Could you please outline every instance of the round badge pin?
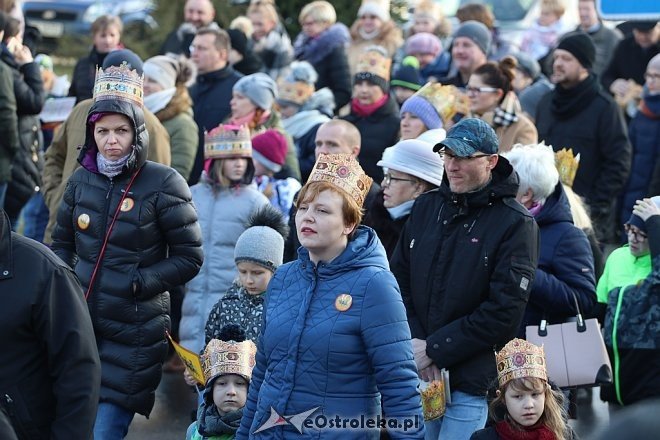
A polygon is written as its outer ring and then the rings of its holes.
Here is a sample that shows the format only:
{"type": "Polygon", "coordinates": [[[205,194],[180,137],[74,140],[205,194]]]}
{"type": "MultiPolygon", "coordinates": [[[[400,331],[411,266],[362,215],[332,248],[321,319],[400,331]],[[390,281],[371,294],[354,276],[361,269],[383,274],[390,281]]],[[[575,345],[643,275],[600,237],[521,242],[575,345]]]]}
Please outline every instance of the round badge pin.
{"type": "Polygon", "coordinates": [[[335,307],[338,311],[343,312],[349,310],[352,305],[352,296],[349,294],[340,294],[336,299],[335,303],[335,307]]]}
{"type": "Polygon", "coordinates": [[[90,221],[90,216],[84,213],[80,215],[79,216],[77,220],[78,227],[83,230],[85,230],[89,227],[90,221]]]}
{"type": "Polygon", "coordinates": [[[125,198],[122,203],[120,210],[123,212],[127,212],[134,208],[135,203],[133,199],[129,198],[125,198]]]}

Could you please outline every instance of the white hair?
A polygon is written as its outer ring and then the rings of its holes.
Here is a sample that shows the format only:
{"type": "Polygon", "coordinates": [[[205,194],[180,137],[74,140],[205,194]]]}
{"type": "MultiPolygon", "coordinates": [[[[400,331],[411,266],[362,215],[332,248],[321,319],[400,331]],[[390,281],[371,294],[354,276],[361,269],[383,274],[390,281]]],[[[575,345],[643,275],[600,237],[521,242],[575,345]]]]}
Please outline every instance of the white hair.
{"type": "Polygon", "coordinates": [[[553,150],[551,146],[546,146],[542,141],[541,143],[527,145],[517,144],[508,152],[501,154],[507,158],[519,176],[520,180],[519,194],[531,189],[533,196],[533,201],[539,203],[544,203],[548,196],[552,194],[559,180],[559,175],[555,165],[555,158],[553,150]]]}

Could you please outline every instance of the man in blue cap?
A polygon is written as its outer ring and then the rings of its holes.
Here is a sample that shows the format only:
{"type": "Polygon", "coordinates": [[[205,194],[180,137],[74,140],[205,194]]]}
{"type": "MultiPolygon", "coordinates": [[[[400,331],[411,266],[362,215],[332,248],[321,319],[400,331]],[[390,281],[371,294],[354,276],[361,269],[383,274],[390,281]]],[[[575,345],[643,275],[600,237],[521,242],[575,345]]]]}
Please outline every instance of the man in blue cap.
{"type": "Polygon", "coordinates": [[[459,122],[448,131],[446,139],[433,148],[444,157],[444,175],[442,185],[437,189],[421,195],[416,201],[391,260],[391,268],[397,279],[407,311],[417,366],[421,380],[428,382],[440,379],[440,369],[448,369],[451,388],[451,400],[442,419],[427,423],[427,438],[469,439],[473,432],[484,427],[488,413],[486,397],[487,387],[497,376],[493,356],[493,349],[499,349],[515,336],[521,321],[537,266],[539,247],[537,226],[531,214],[515,200],[519,185],[519,177],[506,159],[498,155],[498,139],[493,129],[480,119],[468,118],[459,122]]]}

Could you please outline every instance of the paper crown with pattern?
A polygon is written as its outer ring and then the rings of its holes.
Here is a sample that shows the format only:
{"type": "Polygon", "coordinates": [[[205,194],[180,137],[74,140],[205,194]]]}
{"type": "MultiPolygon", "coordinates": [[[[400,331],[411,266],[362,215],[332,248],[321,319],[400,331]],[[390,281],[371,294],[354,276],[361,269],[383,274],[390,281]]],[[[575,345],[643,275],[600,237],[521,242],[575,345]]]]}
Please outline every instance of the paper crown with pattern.
{"type": "Polygon", "coordinates": [[[313,94],[315,90],[315,85],[300,81],[294,81],[292,82],[281,79],[278,83],[278,101],[288,101],[300,106],[304,104],[313,94]]]}
{"type": "Polygon", "coordinates": [[[221,124],[209,132],[205,133],[205,138],[204,155],[205,159],[216,159],[244,157],[245,158],[251,158],[252,154],[252,146],[250,130],[245,125],[241,126],[225,124],[221,124]]]}
{"type": "Polygon", "coordinates": [[[362,53],[356,67],[356,74],[363,76],[366,74],[371,74],[382,78],[386,81],[390,80],[391,59],[383,55],[378,48],[366,48],[362,53]]]}
{"type": "Polygon", "coordinates": [[[564,186],[572,187],[580,161],[580,154],[574,155],[572,148],[563,148],[555,152],[555,165],[558,171],[560,180],[564,186]]]}
{"type": "Polygon", "coordinates": [[[315,164],[308,179],[308,183],[316,181],[323,181],[328,182],[339,188],[345,192],[357,202],[360,207],[362,207],[373,180],[368,176],[364,172],[355,158],[349,154],[321,154],[315,164]]]}
{"type": "Polygon", "coordinates": [[[503,386],[511,380],[519,378],[532,377],[538,378],[547,381],[547,374],[544,349],[525,340],[515,338],[506,344],[500,351],[495,353],[499,385],[503,386]]]}
{"type": "Polygon", "coordinates": [[[115,99],[128,102],[143,107],[143,76],[138,74],[136,70],[130,69],[125,62],[118,66],[109,66],[105,70],[100,67],[97,68],[93,92],[93,97],[94,101],[98,101],[115,99]]]}
{"type": "Polygon", "coordinates": [[[207,345],[201,357],[202,366],[206,383],[215,378],[221,375],[234,374],[240,375],[249,381],[252,375],[252,371],[256,363],[256,345],[250,340],[245,340],[241,342],[229,341],[227,342],[216,339],[212,339],[207,345]]]}
{"type": "Polygon", "coordinates": [[[413,95],[424,99],[429,102],[438,113],[442,120],[447,122],[452,121],[457,114],[464,116],[470,114],[470,101],[468,96],[460,91],[458,88],[452,85],[442,85],[439,83],[428,83],[419,90],[413,95]]]}

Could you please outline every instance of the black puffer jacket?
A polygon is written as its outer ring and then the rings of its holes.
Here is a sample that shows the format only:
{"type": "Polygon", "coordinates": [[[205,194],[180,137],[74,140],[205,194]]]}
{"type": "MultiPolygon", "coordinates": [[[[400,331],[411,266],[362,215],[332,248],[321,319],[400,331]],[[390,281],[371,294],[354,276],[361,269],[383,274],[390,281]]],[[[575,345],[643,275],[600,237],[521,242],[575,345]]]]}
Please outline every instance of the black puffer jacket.
{"type": "Polygon", "coordinates": [[[201,233],[189,189],[184,179],[173,169],[147,160],[148,137],[141,109],[120,101],[114,100],[94,103],[89,114],[105,112],[124,114],[133,122],[135,131],[135,147],[122,173],[111,180],[97,171],[96,160],[97,150],[91,125],[87,127],[86,141],[78,159],[82,167],[75,171],[67,183],[53,236],[53,249],[66,262],[74,267],[83,287],[87,289],[110,222],[132,176],[139,171],[118,216],[107,245],[107,249],[88,299],[88,303],[98,344],[102,367],[101,401],[108,401],[144,415],[149,415],[154,403],[155,392],[161,377],[161,365],[169,349],[164,335],[170,326],[168,289],[184,284],[197,274],[202,264],[201,233]]]}
{"type": "Polygon", "coordinates": [[[74,68],[72,76],[72,80],[69,91],[69,96],[76,97],[76,103],[92,98],[97,66],[102,66],[107,53],[103,54],[97,52],[96,48],[92,47],[90,53],[86,56],[78,60],[74,68]]]}
{"type": "Polygon", "coordinates": [[[32,195],[39,191],[41,184],[41,175],[44,166],[43,151],[43,139],[39,117],[45,100],[45,94],[39,66],[33,62],[19,66],[13,56],[4,49],[0,58],[12,71],[18,119],[18,131],[20,143],[20,147],[16,153],[12,162],[12,178],[7,190],[5,205],[5,209],[10,218],[15,219],[32,195]]]}

